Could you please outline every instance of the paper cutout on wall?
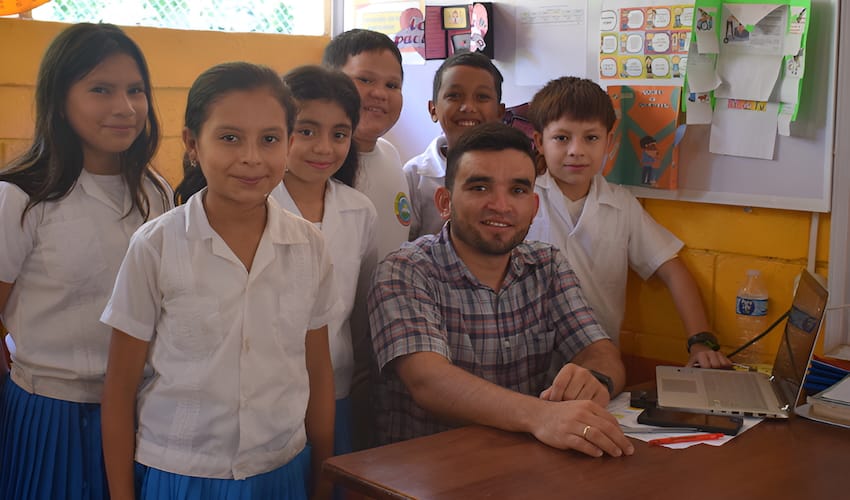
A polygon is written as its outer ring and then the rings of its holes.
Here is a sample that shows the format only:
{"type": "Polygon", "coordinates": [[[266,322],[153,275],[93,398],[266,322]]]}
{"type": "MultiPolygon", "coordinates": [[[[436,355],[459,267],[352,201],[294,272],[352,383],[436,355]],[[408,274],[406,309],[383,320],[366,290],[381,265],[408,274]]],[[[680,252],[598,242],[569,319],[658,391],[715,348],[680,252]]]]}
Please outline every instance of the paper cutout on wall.
{"type": "Polygon", "coordinates": [[[664,189],[676,189],[678,185],[678,144],[684,133],[684,127],[678,125],[681,88],[668,86],[609,86],[607,90],[618,118],[614,128],[614,136],[609,147],[609,152],[602,173],[611,182],[664,189]]]}
{"type": "Polygon", "coordinates": [[[494,35],[492,2],[477,2],[472,4],[445,6],[425,5],[425,59],[444,59],[456,52],[471,51],[479,51],[491,58],[494,58],[494,35]]]}

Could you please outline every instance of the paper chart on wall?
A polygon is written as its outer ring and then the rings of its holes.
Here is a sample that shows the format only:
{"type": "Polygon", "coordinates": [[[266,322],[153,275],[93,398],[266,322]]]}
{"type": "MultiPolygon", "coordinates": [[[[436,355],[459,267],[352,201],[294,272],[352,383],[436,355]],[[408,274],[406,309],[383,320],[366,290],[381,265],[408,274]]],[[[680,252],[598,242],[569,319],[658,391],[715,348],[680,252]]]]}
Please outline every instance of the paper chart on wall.
{"type": "Polygon", "coordinates": [[[531,0],[516,5],[516,15],[517,21],[516,38],[515,79],[517,85],[532,86],[540,86],[553,79],[563,76],[586,76],[586,59],[575,55],[587,53],[587,0],[562,0],[553,6],[551,1],[531,0]],[[558,49],[553,52],[552,40],[557,40],[558,49]],[[551,57],[554,53],[561,57],[551,57]]]}
{"type": "Polygon", "coordinates": [[[602,4],[600,18],[600,45],[599,76],[604,85],[626,84],[643,85],[668,85],[681,86],[687,62],[693,18],[693,5],[689,3],[639,0],[605,0],[602,4]]]}
{"type": "Polygon", "coordinates": [[[710,152],[766,159],[772,159],[776,133],[790,136],[790,124],[797,116],[801,85],[805,68],[805,46],[810,0],[788,0],[766,3],[761,0],[702,0],[695,3],[695,21],[694,42],[697,50],[690,53],[687,79],[688,97],[683,103],[687,111],[687,124],[712,122],[710,152]],[[717,104],[711,114],[705,105],[708,100],[717,104]],[[716,66],[710,68],[713,57],[716,66]]]}

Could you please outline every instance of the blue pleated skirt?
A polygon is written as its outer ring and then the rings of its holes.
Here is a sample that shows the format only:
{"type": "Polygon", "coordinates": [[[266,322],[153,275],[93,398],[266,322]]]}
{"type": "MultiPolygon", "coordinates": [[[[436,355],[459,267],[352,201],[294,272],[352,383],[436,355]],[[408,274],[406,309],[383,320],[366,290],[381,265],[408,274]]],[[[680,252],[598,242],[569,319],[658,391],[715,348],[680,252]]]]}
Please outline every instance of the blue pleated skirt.
{"type": "Polygon", "coordinates": [[[0,392],[0,499],[42,499],[97,500],[109,498],[102,453],[100,404],[78,403],[55,399],[28,393],[15,384],[10,377],[5,377],[0,392]]]}
{"type": "Polygon", "coordinates": [[[309,445],[288,463],[274,470],[242,480],[193,477],[169,472],[137,464],[136,473],[141,475],[141,492],[138,500],[234,500],[281,499],[306,500],[308,496],[308,484],[311,467],[309,445]]]}

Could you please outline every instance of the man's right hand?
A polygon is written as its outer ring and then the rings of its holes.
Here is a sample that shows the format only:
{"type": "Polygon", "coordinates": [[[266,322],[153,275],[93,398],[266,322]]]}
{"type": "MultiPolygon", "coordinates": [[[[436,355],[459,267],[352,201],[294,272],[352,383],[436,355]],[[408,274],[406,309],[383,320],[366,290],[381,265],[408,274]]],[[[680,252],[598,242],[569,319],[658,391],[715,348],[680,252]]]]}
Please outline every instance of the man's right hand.
{"type": "Polygon", "coordinates": [[[578,401],[544,402],[543,411],[539,412],[532,434],[543,443],[559,449],[572,449],[594,457],[601,457],[604,453],[616,457],[634,454],[634,446],[621,430],[617,421],[609,412],[594,402],[586,400],[578,401]]]}

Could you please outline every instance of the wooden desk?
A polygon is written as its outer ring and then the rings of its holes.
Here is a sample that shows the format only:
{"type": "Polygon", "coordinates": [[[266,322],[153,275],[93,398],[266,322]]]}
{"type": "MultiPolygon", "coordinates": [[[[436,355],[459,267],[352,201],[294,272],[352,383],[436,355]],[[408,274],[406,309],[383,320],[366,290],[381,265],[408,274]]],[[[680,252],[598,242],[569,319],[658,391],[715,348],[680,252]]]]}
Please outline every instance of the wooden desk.
{"type": "Polygon", "coordinates": [[[798,418],[787,421],[765,421],[719,448],[703,444],[680,450],[657,447],[635,440],[635,455],[624,458],[593,458],[571,451],[560,451],[541,444],[528,435],[505,432],[486,427],[472,426],[378,448],[332,458],[325,463],[324,470],[338,484],[376,499],[418,498],[423,499],[535,499],[558,498],[589,499],[659,499],[740,498],[749,500],[764,499],[819,499],[848,498],[850,479],[850,431],[798,418]]]}

